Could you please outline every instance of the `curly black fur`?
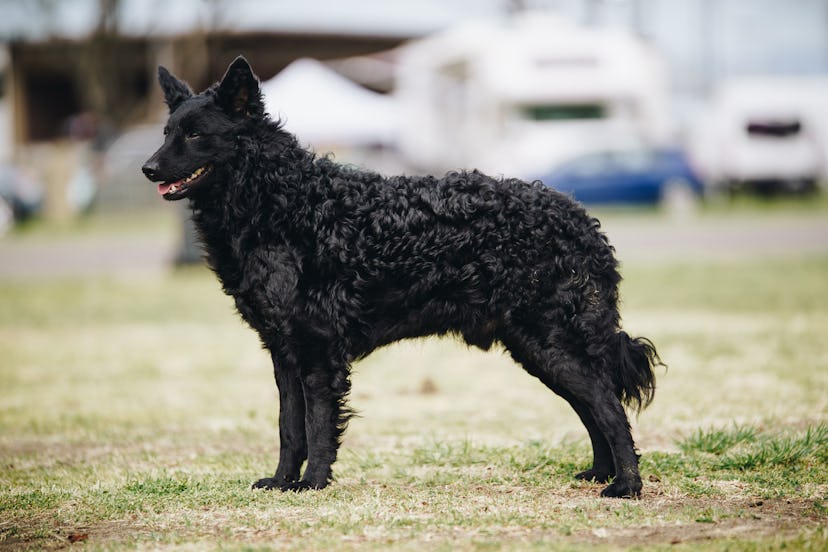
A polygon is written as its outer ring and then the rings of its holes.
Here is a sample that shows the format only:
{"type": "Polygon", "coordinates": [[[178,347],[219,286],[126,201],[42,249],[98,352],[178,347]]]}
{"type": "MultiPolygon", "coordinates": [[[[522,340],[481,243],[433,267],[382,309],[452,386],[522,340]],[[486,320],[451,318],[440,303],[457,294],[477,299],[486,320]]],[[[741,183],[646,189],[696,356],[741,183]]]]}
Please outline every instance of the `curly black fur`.
{"type": "Polygon", "coordinates": [[[170,111],[164,144],[142,169],[167,199],[189,198],[210,264],[243,318],[258,332],[265,347],[271,352],[280,400],[280,457],[275,476],[255,482],[255,487],[301,490],[328,486],[341,437],[351,413],[347,406],[350,364],[382,345],[408,337],[453,334],[484,350],[501,341],[518,363],[570,403],[588,429],[594,452],[593,467],[577,476],[612,483],[602,491],[604,496],[637,496],[641,489],[638,461],[622,402],[641,409],[651,401],[654,390],[653,365],[659,362],[653,345],[645,339],[633,339],[620,329],[617,290],[620,279],[613,250],[595,220],[570,198],[538,183],[493,178],[477,172],[452,172],[441,178],[400,176],[390,178],[334,163],[302,149],[296,139],[264,113],[258,82],[244,58],[236,59],[221,82],[198,95],[161,67],[158,74],[170,111]]]}

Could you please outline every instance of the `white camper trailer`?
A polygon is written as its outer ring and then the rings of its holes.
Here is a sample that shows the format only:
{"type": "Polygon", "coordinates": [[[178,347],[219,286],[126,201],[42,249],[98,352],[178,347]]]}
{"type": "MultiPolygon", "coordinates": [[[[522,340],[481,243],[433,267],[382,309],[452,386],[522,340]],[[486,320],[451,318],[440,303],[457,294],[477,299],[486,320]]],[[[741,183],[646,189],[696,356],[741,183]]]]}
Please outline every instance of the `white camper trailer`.
{"type": "Polygon", "coordinates": [[[504,23],[469,23],[407,45],[402,52],[398,70],[397,92],[401,110],[400,150],[415,167],[424,170],[443,170],[461,167],[475,167],[494,173],[526,175],[545,169],[566,158],[587,151],[636,145],[658,145],[670,139],[664,72],[658,56],[645,44],[628,33],[580,27],[548,15],[524,14],[504,23]]]}

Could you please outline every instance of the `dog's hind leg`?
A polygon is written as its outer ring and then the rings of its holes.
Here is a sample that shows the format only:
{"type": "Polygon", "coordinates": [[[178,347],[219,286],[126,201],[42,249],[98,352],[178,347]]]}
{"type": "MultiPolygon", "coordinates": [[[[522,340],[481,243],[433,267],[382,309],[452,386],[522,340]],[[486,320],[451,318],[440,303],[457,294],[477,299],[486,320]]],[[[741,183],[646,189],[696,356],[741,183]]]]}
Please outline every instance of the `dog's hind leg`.
{"type": "Polygon", "coordinates": [[[594,448],[594,464],[592,469],[580,474],[586,478],[591,476],[600,481],[605,480],[614,472],[615,476],[611,484],[602,491],[601,495],[607,497],[621,497],[630,498],[639,496],[642,486],[638,465],[638,457],[632,437],[629,422],[619,397],[613,390],[613,384],[599,374],[589,378],[583,377],[591,367],[577,363],[552,367],[549,374],[541,378],[548,386],[563,396],[573,398],[570,402],[588,429],[594,448]],[[609,447],[612,464],[607,457],[607,452],[605,447],[609,447]],[[610,465],[615,468],[610,472],[610,465]]]}
{"type": "Polygon", "coordinates": [[[642,484],[639,472],[638,459],[627,416],[619,399],[608,387],[603,387],[596,391],[582,390],[582,397],[590,397],[583,399],[598,428],[604,435],[611,450],[615,468],[615,476],[611,484],[602,490],[601,495],[607,497],[618,497],[631,498],[639,496],[642,488],[642,484]]]}
{"type": "Polygon", "coordinates": [[[576,474],[574,478],[590,481],[595,481],[601,483],[606,483],[615,476],[615,466],[611,447],[593,418],[588,407],[568,393],[555,391],[560,395],[571,405],[588,431],[593,451],[593,463],[591,468],[576,474]]]}
{"type": "Polygon", "coordinates": [[[638,460],[627,417],[619,398],[609,377],[597,370],[586,360],[582,361],[558,349],[553,349],[537,340],[527,339],[528,334],[522,333],[504,337],[503,342],[515,360],[553,391],[567,400],[576,412],[588,430],[593,448],[593,468],[581,473],[576,477],[606,482],[614,475],[612,483],[601,492],[603,497],[637,497],[640,493],[642,485],[638,469],[638,460]]]}
{"type": "Polygon", "coordinates": [[[280,440],[279,463],[274,476],[270,478],[263,478],[253,484],[253,488],[282,489],[299,480],[301,467],[307,457],[307,435],[305,427],[305,401],[300,372],[295,362],[281,362],[274,353],[273,360],[275,377],[279,394],[279,436],[280,440]]]}

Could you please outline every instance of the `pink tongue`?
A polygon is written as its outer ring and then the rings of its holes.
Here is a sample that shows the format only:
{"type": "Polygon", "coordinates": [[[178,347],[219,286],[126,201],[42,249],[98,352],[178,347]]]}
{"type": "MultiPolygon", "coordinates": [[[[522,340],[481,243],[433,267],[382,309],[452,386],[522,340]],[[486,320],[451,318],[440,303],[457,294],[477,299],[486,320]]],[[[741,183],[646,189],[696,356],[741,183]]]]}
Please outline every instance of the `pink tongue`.
{"type": "Polygon", "coordinates": [[[158,184],[158,193],[163,196],[167,194],[174,183],[160,183],[162,184],[158,184]]]}

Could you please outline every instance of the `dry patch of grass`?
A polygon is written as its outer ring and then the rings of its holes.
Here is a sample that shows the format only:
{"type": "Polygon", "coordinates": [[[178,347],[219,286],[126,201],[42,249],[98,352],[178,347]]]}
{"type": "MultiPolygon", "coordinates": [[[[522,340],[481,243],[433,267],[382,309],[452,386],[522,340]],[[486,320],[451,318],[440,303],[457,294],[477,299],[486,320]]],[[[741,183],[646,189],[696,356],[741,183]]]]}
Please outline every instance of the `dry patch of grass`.
{"type": "Polygon", "coordinates": [[[139,280],[38,281],[1,284],[0,337],[0,548],[61,548],[73,541],[89,549],[150,548],[484,550],[513,549],[544,550],[644,548],[749,550],[787,548],[821,550],[828,546],[828,348],[828,262],[823,259],[626,267],[624,321],[631,332],[652,336],[671,368],[660,375],[655,404],[632,422],[643,457],[644,496],[638,502],[598,499],[600,486],[571,479],[590,460],[587,435],[567,404],[517,368],[503,351],[482,354],[445,339],[408,342],[379,351],[355,367],[352,404],[362,415],[352,422],[336,468],[337,483],[322,492],[299,494],[253,492],[248,485],[275,469],[277,403],[268,357],[207,272],[193,271],[139,280]]]}

